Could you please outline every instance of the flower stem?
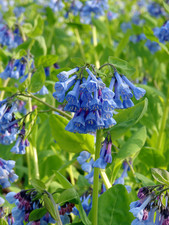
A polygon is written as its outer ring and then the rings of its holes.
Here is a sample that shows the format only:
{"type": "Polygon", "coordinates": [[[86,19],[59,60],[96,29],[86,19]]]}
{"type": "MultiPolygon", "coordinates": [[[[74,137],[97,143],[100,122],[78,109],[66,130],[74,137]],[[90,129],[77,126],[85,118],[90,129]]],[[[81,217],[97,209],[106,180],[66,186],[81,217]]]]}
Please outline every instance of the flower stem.
{"type": "MultiPolygon", "coordinates": [[[[94,26],[92,26],[93,40],[93,44],[95,48],[97,45],[97,34],[96,27],[94,26]]],[[[95,51],[95,57],[96,67],[99,68],[100,66],[99,57],[98,59],[98,55],[95,51]]]]}
{"type": "Polygon", "coordinates": [[[167,98],[165,103],[164,112],[162,118],[161,126],[160,127],[158,139],[157,144],[157,146],[156,146],[158,150],[162,151],[163,149],[164,133],[164,132],[166,125],[168,117],[169,109],[169,85],[168,87],[167,94],[167,98]]]}
{"type": "MultiPolygon", "coordinates": [[[[2,90],[0,94],[0,101],[2,101],[4,97],[5,93],[5,90],[2,90]]],[[[3,86],[5,88],[7,86],[10,79],[11,78],[8,78],[4,81],[3,86]]]]}
{"type": "Polygon", "coordinates": [[[79,48],[83,59],[85,62],[85,55],[82,42],[78,29],[76,27],[75,32],[75,33],[78,45],[79,45],[79,48]]]}
{"type": "Polygon", "coordinates": [[[112,187],[112,186],[107,176],[107,175],[104,170],[100,170],[100,173],[103,180],[104,184],[106,187],[106,189],[108,189],[112,187]]]}
{"type": "MultiPolygon", "coordinates": [[[[92,203],[93,201],[92,210],[92,225],[97,225],[98,223],[98,199],[99,183],[99,168],[96,168],[95,166],[94,170],[94,174],[93,191],[93,199],[92,203]]],[[[102,137],[102,130],[97,130],[96,135],[96,141],[95,156],[95,160],[97,160],[99,158],[101,145],[102,137]]]]}
{"type": "Polygon", "coordinates": [[[20,94],[20,95],[30,98],[32,98],[43,104],[47,106],[52,110],[57,112],[61,115],[69,119],[69,120],[72,119],[72,116],[54,107],[45,102],[39,98],[31,94],[20,94]]]}
{"type": "MultiPolygon", "coordinates": [[[[72,168],[73,170],[72,163],[69,167],[69,172],[70,178],[72,185],[75,185],[74,174],[73,176],[73,172],[72,168]]],[[[73,157],[73,154],[71,153],[69,153],[69,161],[71,161],[73,157]]]]}

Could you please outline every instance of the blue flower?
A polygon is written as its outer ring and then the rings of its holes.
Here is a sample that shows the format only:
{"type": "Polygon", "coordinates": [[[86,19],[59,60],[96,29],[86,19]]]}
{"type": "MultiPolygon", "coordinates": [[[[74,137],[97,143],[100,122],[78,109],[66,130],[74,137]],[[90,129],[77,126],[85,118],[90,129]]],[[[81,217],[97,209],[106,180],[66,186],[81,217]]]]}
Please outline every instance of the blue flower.
{"type": "Polygon", "coordinates": [[[77,67],[73,69],[68,71],[64,71],[60,72],[57,76],[60,82],[64,82],[68,80],[69,76],[78,71],[80,69],[77,67]]]}
{"type": "Polygon", "coordinates": [[[150,13],[150,15],[154,17],[158,17],[162,15],[163,13],[161,6],[157,3],[155,2],[153,2],[149,4],[147,8],[149,13],[150,13]]]}
{"type": "Polygon", "coordinates": [[[147,40],[147,43],[146,41],[145,46],[149,49],[152,54],[153,54],[161,49],[160,45],[156,42],[154,41],[147,40]]]}

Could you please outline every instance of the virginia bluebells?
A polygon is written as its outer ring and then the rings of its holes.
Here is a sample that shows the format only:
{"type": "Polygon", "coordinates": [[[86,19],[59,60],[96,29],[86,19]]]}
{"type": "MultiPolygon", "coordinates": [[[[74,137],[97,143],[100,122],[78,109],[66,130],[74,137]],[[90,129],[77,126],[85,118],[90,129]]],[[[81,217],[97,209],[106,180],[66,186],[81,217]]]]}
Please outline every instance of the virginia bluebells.
{"type": "Polygon", "coordinates": [[[141,188],[138,193],[138,197],[140,200],[131,203],[130,206],[130,210],[136,218],[131,224],[134,225],[150,225],[148,224],[157,225],[166,225],[169,223],[169,219],[168,198],[168,194],[165,189],[163,185],[157,185],[153,186],[150,186],[141,188]]]}
{"type": "Polygon", "coordinates": [[[0,186],[1,184],[2,188],[6,188],[10,186],[10,182],[12,183],[18,179],[18,177],[15,173],[13,169],[15,165],[15,161],[11,160],[5,160],[1,158],[0,159],[0,186]]]}
{"type": "Polygon", "coordinates": [[[126,108],[131,107],[134,105],[131,99],[133,97],[132,90],[135,96],[136,90],[140,90],[140,96],[136,96],[136,100],[140,98],[146,93],[143,89],[136,88],[130,81],[130,85],[128,79],[123,80],[121,76],[116,71],[110,82],[109,88],[106,87],[101,78],[97,77],[92,72],[89,68],[85,68],[88,75],[87,79],[83,77],[82,79],[77,79],[77,75],[69,76],[78,71],[79,68],[72,69],[72,70],[58,74],[58,77],[60,81],[55,83],[55,91],[53,95],[59,102],[63,102],[65,98],[68,102],[64,109],[64,110],[69,111],[75,113],[73,118],[66,127],[66,130],[72,132],[85,133],[94,132],[99,129],[108,128],[116,124],[116,122],[113,118],[113,114],[115,113],[114,109],[119,108],[126,108]],[[73,89],[66,94],[66,92],[74,85],[73,89]],[[126,80],[128,81],[127,85],[126,80]]]}

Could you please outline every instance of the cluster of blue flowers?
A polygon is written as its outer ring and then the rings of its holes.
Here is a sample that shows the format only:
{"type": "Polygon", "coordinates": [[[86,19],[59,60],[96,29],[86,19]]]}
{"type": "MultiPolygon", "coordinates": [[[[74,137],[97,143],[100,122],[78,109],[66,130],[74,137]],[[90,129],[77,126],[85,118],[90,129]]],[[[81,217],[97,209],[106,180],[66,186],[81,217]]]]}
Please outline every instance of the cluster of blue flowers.
{"type": "Polygon", "coordinates": [[[145,187],[141,188],[138,193],[138,197],[140,200],[135,201],[130,204],[130,212],[137,218],[130,224],[133,225],[144,225],[148,224],[155,225],[168,225],[169,223],[169,218],[168,199],[168,195],[165,194],[164,186],[162,185],[155,185],[157,186],[153,186],[145,187]]]}
{"type": "Polygon", "coordinates": [[[22,44],[23,40],[22,38],[18,27],[16,27],[13,31],[8,28],[8,26],[2,23],[0,23],[0,44],[3,48],[3,46],[7,46],[8,50],[9,49],[15,48],[21,44],[22,44]]]}
{"type": "MultiPolygon", "coordinates": [[[[10,182],[12,183],[18,179],[18,177],[15,173],[13,169],[15,165],[15,161],[11,160],[5,160],[1,158],[0,159],[0,186],[1,184],[2,188],[6,188],[10,186],[10,182]]],[[[1,198],[1,204],[3,204],[3,200],[1,198]]]]}
{"type": "Polygon", "coordinates": [[[11,204],[14,204],[14,202],[16,206],[12,209],[12,215],[14,219],[15,223],[14,221],[13,225],[24,225],[25,223],[25,221],[27,225],[47,225],[51,223],[56,223],[49,213],[46,213],[40,220],[34,221],[29,221],[29,216],[31,212],[35,209],[43,208],[42,203],[38,198],[36,198],[38,194],[33,188],[31,191],[22,190],[21,192],[17,193],[17,194],[13,192],[9,192],[6,196],[7,201],[11,204]]]}
{"type": "MultiPolygon", "coordinates": [[[[5,79],[9,78],[13,78],[19,80],[20,83],[23,83],[28,77],[28,72],[27,68],[28,66],[28,62],[26,57],[22,57],[21,59],[15,59],[17,60],[11,59],[9,62],[3,72],[0,73],[0,78],[5,79]]],[[[33,94],[45,95],[49,93],[48,90],[44,84],[43,86],[40,91],[39,91],[33,94]]],[[[31,64],[32,74],[33,76],[33,71],[35,68],[33,59],[29,59],[29,63],[31,64]]],[[[48,67],[44,69],[45,71],[46,76],[49,76],[50,72],[49,67],[48,67]]]]}
{"type": "Polygon", "coordinates": [[[98,129],[108,128],[116,124],[116,121],[112,117],[115,112],[114,109],[118,109],[132,107],[134,104],[131,99],[134,95],[137,100],[144,96],[145,90],[141,88],[134,86],[124,75],[120,76],[116,70],[111,80],[109,88],[102,82],[101,78],[97,78],[87,67],[85,69],[88,74],[88,78],[76,79],[78,75],[74,75],[69,78],[69,76],[78,71],[80,69],[77,67],[67,72],[64,71],[58,74],[59,82],[55,82],[55,91],[53,95],[59,102],[63,102],[65,98],[69,103],[65,106],[64,110],[76,113],[71,121],[68,124],[65,129],[71,132],[85,133],[94,132],[98,129]],[[66,94],[66,92],[74,85],[73,89],[66,94]]]}
{"type": "MultiPolygon", "coordinates": [[[[18,123],[21,121],[15,118],[15,112],[19,111],[18,110],[18,102],[16,101],[15,101],[11,103],[9,99],[9,102],[8,99],[6,99],[0,102],[0,143],[4,145],[9,145],[16,141],[15,145],[12,147],[11,152],[13,152],[17,154],[25,154],[25,148],[30,145],[27,139],[24,139],[25,131],[23,123],[22,124],[18,123]],[[17,138],[18,136],[18,140],[17,138]]],[[[23,111],[23,103],[21,102],[19,102],[19,109],[23,111]]]]}

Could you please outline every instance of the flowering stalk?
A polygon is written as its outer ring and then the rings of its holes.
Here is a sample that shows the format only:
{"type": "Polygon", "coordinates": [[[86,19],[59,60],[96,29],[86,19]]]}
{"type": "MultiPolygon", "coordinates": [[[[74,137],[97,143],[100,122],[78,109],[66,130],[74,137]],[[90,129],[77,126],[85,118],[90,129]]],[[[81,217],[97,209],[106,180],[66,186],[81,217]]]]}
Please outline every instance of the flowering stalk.
{"type": "MultiPolygon", "coordinates": [[[[6,90],[2,90],[0,94],[0,101],[2,101],[4,97],[5,91],[6,90]]],[[[4,81],[3,86],[4,88],[7,87],[8,83],[10,79],[8,78],[4,81]]]]}
{"type": "Polygon", "coordinates": [[[73,31],[75,31],[76,39],[77,37],[77,42],[79,46],[79,47],[83,60],[85,60],[85,55],[82,42],[78,29],[77,28],[73,31]]]}
{"type": "MultiPolygon", "coordinates": [[[[28,176],[30,182],[33,178],[39,179],[39,169],[38,162],[37,149],[33,146],[31,145],[33,144],[30,144],[27,149],[27,154],[26,152],[27,156],[28,170],[28,176]],[[32,170],[32,164],[33,166],[33,173],[32,170]]],[[[28,78],[30,83],[31,81],[31,75],[32,75],[30,71],[30,68],[31,66],[29,62],[29,50],[28,53],[28,78]]],[[[28,101],[29,108],[29,112],[33,111],[32,110],[32,104],[31,100],[33,99],[29,98],[28,101]]]]}
{"type": "MultiPolygon", "coordinates": [[[[94,174],[93,191],[93,199],[92,203],[93,201],[92,210],[92,223],[93,225],[97,225],[98,223],[98,199],[99,183],[99,168],[96,168],[95,166],[94,170],[94,174]]],[[[102,130],[97,130],[96,135],[96,141],[95,156],[95,160],[97,160],[98,159],[100,155],[100,151],[102,138],[102,130]]]]}

